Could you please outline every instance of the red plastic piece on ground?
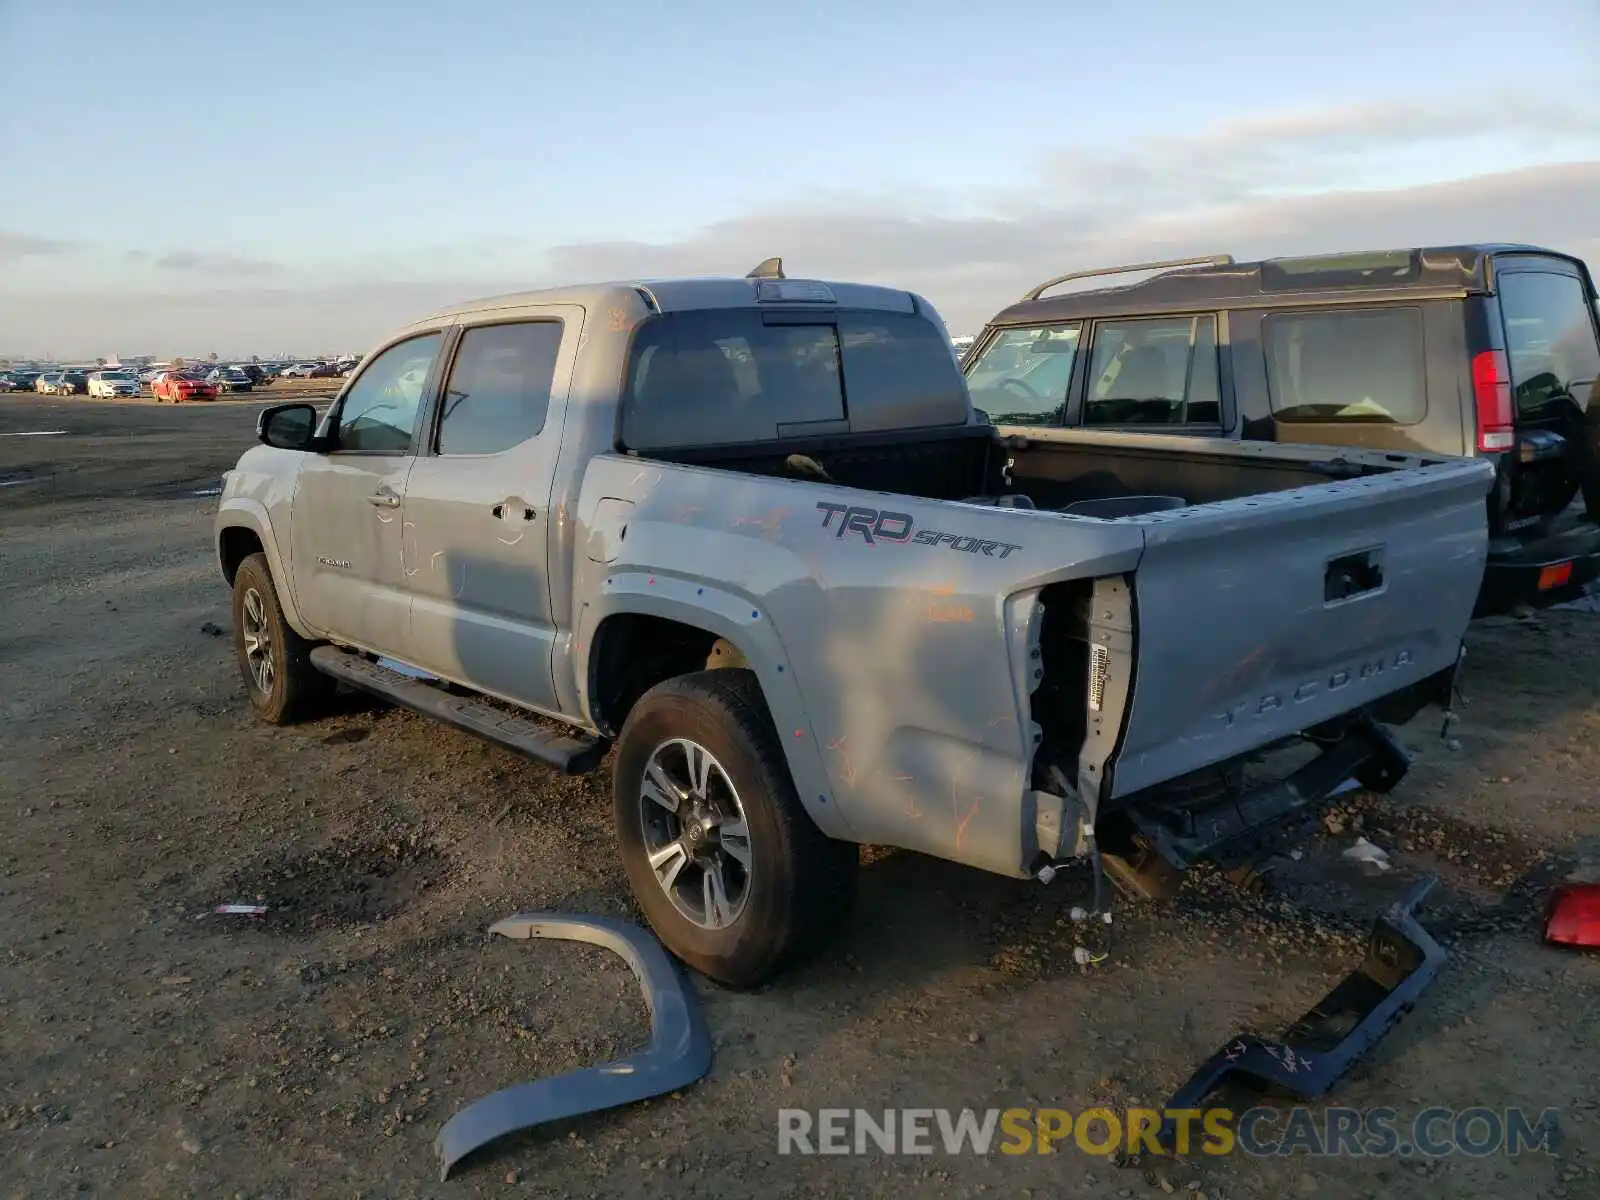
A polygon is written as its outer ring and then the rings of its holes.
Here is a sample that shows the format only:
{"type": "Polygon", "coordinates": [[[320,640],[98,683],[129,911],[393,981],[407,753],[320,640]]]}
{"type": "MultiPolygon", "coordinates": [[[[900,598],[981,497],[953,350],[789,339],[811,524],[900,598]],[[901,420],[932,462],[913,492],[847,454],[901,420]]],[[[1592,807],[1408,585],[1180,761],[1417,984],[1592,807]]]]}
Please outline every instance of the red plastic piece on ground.
{"type": "Polygon", "coordinates": [[[1546,941],[1553,944],[1600,949],[1600,883],[1578,883],[1559,886],[1552,892],[1546,926],[1546,941]]]}

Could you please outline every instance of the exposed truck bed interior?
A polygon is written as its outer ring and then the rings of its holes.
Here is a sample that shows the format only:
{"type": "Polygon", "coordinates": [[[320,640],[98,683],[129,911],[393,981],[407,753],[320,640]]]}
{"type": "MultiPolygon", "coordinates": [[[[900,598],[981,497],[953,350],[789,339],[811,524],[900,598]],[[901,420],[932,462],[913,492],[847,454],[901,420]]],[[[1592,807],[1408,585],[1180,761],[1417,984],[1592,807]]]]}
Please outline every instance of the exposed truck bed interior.
{"type": "Polygon", "coordinates": [[[1365,453],[1347,456],[1325,448],[1270,444],[1270,455],[1256,445],[1189,437],[1055,431],[1017,436],[984,425],[969,427],[787,440],[777,449],[767,445],[680,448],[641,456],[753,474],[828,481],[844,486],[942,500],[1017,497],[1042,510],[1111,517],[1239,498],[1443,461],[1413,456],[1365,453]]]}
{"type": "MultiPolygon", "coordinates": [[[[1315,769],[1339,775],[1383,770],[1389,743],[1373,732],[1369,716],[1403,723],[1449,688],[1451,658],[1442,672],[1422,672],[1417,683],[1342,710],[1335,699],[1354,670],[1366,681],[1438,650],[1412,619],[1426,603],[1387,605],[1386,626],[1370,625],[1366,610],[1340,605],[1340,569],[1350,572],[1349,596],[1386,585],[1365,547],[1346,566],[1335,552],[1370,539],[1373,518],[1335,507],[1319,518],[1297,506],[1246,522],[1197,523],[1181,533],[1167,530],[1160,553],[1140,567],[1145,610],[1140,645],[1216,684],[1203,703],[1231,712],[1243,703],[1277,709],[1276,692],[1292,682],[1301,716],[1321,703],[1333,719],[1319,729],[1320,745],[1338,753],[1315,769]],[[1202,644],[1192,643],[1180,615],[1190,581],[1211,595],[1241,586],[1241,564],[1264,582],[1318,603],[1314,619],[1303,605],[1292,628],[1220,627],[1202,644]],[[1298,553],[1275,560],[1279,538],[1300,546],[1298,553]],[[1302,642],[1296,630],[1313,626],[1321,632],[1302,642]]],[[[780,445],[677,448],[657,459],[749,474],[821,482],[925,499],[977,503],[1000,501],[1046,513],[1114,520],[1448,463],[1446,458],[1165,435],[1056,430],[1035,432],[979,426],[784,440],[780,445]]],[[[1044,588],[1039,646],[1045,671],[1030,705],[1042,737],[1033,761],[1035,786],[1049,792],[1057,776],[1078,782],[1090,720],[1083,699],[1091,687],[1091,645],[1109,636],[1092,619],[1097,580],[1077,577],[1044,588]]],[[[1195,772],[1141,787],[1133,785],[1141,766],[1120,769],[1121,787],[1106,803],[1183,811],[1233,801],[1240,760],[1228,752],[1253,740],[1243,725],[1218,726],[1186,697],[1154,722],[1162,733],[1141,743],[1154,748],[1164,739],[1194,749],[1195,772]]],[[[1418,523],[1390,527],[1399,561],[1418,562],[1431,538],[1438,574],[1481,572],[1481,560],[1463,559],[1434,533],[1455,528],[1450,502],[1444,501],[1418,523]]],[[[1394,594],[1426,594],[1429,571],[1387,575],[1394,594]]],[[[1155,693],[1146,693],[1146,708],[1161,706],[1155,693]]],[[[1288,811],[1276,793],[1267,808],[1288,811]]],[[[1427,507],[1411,501],[1414,517],[1427,507]]]]}

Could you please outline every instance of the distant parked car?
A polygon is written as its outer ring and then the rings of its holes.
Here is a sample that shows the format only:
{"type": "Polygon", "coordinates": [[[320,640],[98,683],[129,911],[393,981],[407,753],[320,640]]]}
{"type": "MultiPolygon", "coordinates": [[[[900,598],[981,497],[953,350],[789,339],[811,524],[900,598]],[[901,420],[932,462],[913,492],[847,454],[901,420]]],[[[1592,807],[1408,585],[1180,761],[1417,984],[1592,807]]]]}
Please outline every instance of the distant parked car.
{"type": "Polygon", "coordinates": [[[33,391],[38,377],[38,372],[21,370],[14,370],[0,374],[0,392],[33,391]]]}
{"type": "Polygon", "coordinates": [[[87,393],[90,397],[113,398],[120,396],[138,396],[140,388],[137,377],[132,371],[112,369],[97,371],[88,378],[87,393]]]}
{"type": "Polygon", "coordinates": [[[86,394],[88,390],[88,372],[80,369],[70,369],[63,372],[61,376],[62,389],[60,394],[86,394]]]}
{"type": "Polygon", "coordinates": [[[67,373],[57,371],[41,374],[35,381],[35,390],[38,394],[51,395],[71,395],[75,393],[76,389],[73,383],[68,377],[67,373]]]}
{"type": "Polygon", "coordinates": [[[152,391],[157,401],[177,403],[192,400],[207,400],[217,398],[217,388],[206,380],[178,371],[166,371],[159,374],[152,384],[152,391]]]}
{"type": "Polygon", "coordinates": [[[232,366],[215,368],[206,376],[206,382],[221,392],[248,392],[253,389],[254,381],[243,369],[232,366]]]}

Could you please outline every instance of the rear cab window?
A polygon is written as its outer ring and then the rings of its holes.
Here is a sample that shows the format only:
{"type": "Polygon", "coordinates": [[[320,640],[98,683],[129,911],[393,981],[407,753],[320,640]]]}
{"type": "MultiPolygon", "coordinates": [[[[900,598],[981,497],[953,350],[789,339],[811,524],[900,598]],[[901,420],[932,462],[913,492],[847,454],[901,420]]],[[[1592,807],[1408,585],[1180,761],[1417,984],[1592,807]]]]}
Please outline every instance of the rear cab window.
{"type": "Polygon", "coordinates": [[[1422,310],[1414,306],[1381,306],[1332,310],[1275,312],[1264,317],[1262,337],[1266,354],[1269,397],[1274,419],[1284,422],[1346,422],[1414,426],[1427,416],[1427,383],[1422,310]]]}
{"type": "Polygon", "coordinates": [[[790,437],[904,427],[964,424],[969,407],[960,371],[939,328],[921,316],[884,311],[845,309],[727,309],[671,311],[647,320],[638,328],[630,351],[621,425],[621,445],[635,451],[757,443],[790,437]]]}

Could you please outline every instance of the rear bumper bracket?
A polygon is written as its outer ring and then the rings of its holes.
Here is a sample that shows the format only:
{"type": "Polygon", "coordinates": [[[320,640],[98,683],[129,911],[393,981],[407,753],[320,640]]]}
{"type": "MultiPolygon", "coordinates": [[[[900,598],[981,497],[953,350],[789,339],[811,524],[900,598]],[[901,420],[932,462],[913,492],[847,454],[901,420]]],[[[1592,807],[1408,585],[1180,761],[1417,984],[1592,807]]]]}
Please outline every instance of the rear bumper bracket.
{"type": "Polygon", "coordinates": [[[1254,854],[1256,836],[1320,805],[1342,791],[1347,781],[1354,779],[1372,791],[1389,792],[1409,769],[1410,757],[1379,723],[1365,718],[1354,723],[1345,735],[1286,778],[1204,806],[1163,805],[1159,796],[1128,805],[1127,815],[1152,848],[1165,860],[1182,871],[1200,860],[1211,860],[1225,867],[1242,864],[1254,854]]]}

